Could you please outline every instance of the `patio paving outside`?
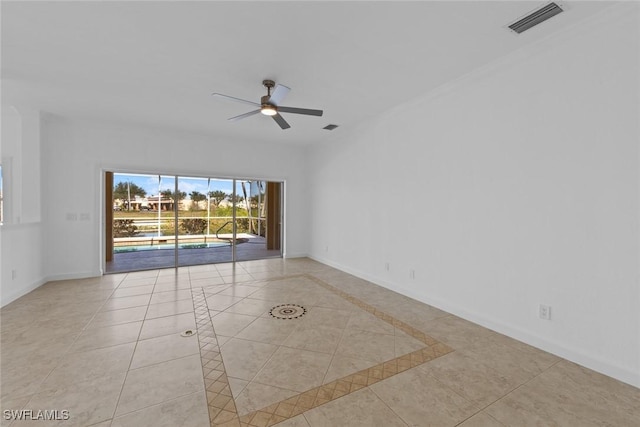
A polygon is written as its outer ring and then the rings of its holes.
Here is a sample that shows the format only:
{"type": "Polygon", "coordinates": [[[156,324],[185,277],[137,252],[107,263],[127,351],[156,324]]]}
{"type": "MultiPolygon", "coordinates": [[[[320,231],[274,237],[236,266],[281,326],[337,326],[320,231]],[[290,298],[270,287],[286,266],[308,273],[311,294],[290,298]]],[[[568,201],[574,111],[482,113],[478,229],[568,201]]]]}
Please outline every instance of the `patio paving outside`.
{"type": "MultiPolygon", "coordinates": [[[[175,266],[175,257],[173,249],[157,249],[155,250],[146,250],[114,253],[112,261],[106,263],[105,273],[114,273],[163,268],[171,268],[175,266]]],[[[184,266],[228,262],[232,262],[232,245],[225,245],[211,248],[200,248],[178,249],[178,266],[184,266]]],[[[252,235],[247,242],[236,243],[236,261],[242,261],[281,257],[280,249],[272,250],[266,249],[266,241],[264,237],[252,235]]]]}

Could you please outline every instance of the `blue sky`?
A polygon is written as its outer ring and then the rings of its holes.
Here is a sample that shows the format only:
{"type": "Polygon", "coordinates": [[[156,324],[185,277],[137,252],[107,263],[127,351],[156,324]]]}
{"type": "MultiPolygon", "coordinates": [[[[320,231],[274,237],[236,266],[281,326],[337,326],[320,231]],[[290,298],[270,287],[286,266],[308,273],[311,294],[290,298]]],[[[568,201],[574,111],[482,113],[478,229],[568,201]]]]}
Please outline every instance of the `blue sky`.
{"type": "MultiPolygon", "coordinates": [[[[141,187],[147,192],[147,196],[157,195],[159,191],[167,189],[174,191],[174,176],[160,176],[160,183],[157,175],[128,174],[114,173],[114,186],[121,182],[131,182],[141,187]]],[[[195,178],[179,177],[179,190],[186,192],[188,196],[193,190],[205,194],[209,191],[221,190],[228,194],[232,194],[233,180],[211,179],[209,184],[207,178],[195,178]]],[[[251,190],[252,194],[256,194],[258,190],[254,181],[251,190]]],[[[1,190],[3,181],[1,172],[2,170],[0,165],[0,188],[1,190]]],[[[238,192],[241,196],[242,190],[238,180],[238,192]]],[[[249,185],[245,187],[249,192],[249,185]]]]}
{"type": "MultiPolygon", "coordinates": [[[[130,174],[114,173],[114,186],[121,182],[131,182],[141,187],[147,192],[147,196],[157,195],[159,192],[167,189],[173,191],[174,189],[174,176],[160,176],[160,183],[157,175],[130,174]]],[[[233,180],[215,179],[211,179],[209,185],[207,178],[179,177],[179,189],[188,195],[194,190],[206,195],[208,191],[212,191],[221,190],[228,194],[232,194],[233,180]]],[[[256,183],[252,183],[252,195],[257,193],[256,183]]],[[[242,189],[238,180],[238,192],[242,197],[242,189]]],[[[249,192],[249,185],[245,187],[249,192]]]]}

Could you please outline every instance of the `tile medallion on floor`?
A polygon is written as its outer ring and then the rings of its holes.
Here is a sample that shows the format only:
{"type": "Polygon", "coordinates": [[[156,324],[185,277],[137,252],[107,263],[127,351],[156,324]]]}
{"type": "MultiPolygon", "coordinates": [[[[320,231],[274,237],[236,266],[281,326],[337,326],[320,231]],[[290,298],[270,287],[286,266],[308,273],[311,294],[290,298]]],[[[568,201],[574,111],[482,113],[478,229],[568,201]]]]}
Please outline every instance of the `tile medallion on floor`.
{"type": "Polygon", "coordinates": [[[511,425],[634,425],[640,417],[640,390],[571,363],[537,349],[362,280],[307,259],[291,260],[276,259],[225,265],[205,265],[173,270],[157,270],[98,278],[52,282],[2,308],[1,360],[3,408],[19,410],[36,406],[66,406],[76,418],[65,425],[112,426],[260,427],[278,424],[290,427],[405,425],[457,425],[468,427],[511,425]],[[303,306],[305,313],[280,320],[268,312],[284,304],[303,306]],[[198,331],[191,337],[179,336],[186,328],[198,331]]]}
{"type": "MultiPolygon", "coordinates": [[[[450,349],[408,325],[316,279],[301,275],[262,284],[262,288],[247,297],[230,300],[224,295],[207,293],[206,288],[192,289],[201,348],[212,426],[239,422],[241,426],[272,425],[342,397],[448,353],[450,349]],[[268,312],[249,323],[252,316],[230,312],[234,306],[268,297],[272,302],[283,297],[296,308],[292,317],[279,319],[268,312]],[[219,335],[225,341],[220,348],[216,337],[219,329],[234,337],[219,335]],[[315,301],[330,306],[339,306],[339,309],[313,305],[315,301]],[[396,357],[396,351],[408,350],[406,354],[396,357]],[[341,303],[334,303],[337,297],[341,303]]],[[[257,305],[263,310],[265,305],[257,305]]]]}

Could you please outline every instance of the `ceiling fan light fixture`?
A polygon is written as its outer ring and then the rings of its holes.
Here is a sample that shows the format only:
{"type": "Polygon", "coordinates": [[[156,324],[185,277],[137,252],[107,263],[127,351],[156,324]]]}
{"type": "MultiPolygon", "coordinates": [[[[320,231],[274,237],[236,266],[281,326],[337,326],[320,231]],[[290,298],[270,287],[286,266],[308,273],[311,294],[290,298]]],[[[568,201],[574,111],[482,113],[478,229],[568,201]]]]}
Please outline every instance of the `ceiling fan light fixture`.
{"type": "Polygon", "coordinates": [[[267,95],[261,97],[260,103],[254,102],[239,98],[218,93],[213,93],[212,96],[220,97],[239,102],[252,105],[258,108],[251,111],[228,119],[231,121],[235,121],[249,117],[260,113],[263,115],[270,116],[283,131],[291,127],[283,117],[278,113],[288,113],[315,116],[323,116],[322,110],[282,106],[281,102],[291,89],[281,84],[276,85],[273,80],[264,80],[263,84],[267,89],[267,95]],[[275,87],[273,93],[270,91],[275,87]]]}
{"type": "Polygon", "coordinates": [[[275,106],[271,105],[263,105],[261,108],[261,112],[263,115],[272,116],[276,115],[277,114],[277,110],[275,106]]]}

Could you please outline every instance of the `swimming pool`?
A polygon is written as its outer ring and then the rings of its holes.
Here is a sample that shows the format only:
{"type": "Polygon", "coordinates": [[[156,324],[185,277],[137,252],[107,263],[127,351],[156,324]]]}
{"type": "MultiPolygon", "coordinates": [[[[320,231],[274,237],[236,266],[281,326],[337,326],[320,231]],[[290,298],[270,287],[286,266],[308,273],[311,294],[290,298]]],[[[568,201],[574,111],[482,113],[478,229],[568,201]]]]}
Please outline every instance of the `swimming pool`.
{"type": "MultiPolygon", "coordinates": [[[[169,249],[173,250],[176,246],[173,244],[157,244],[153,245],[136,245],[118,246],[114,247],[114,253],[118,253],[131,252],[155,250],[169,249]]],[[[231,246],[229,242],[212,242],[208,243],[187,243],[179,244],[178,247],[180,249],[197,249],[221,247],[226,247],[231,246]]]]}

